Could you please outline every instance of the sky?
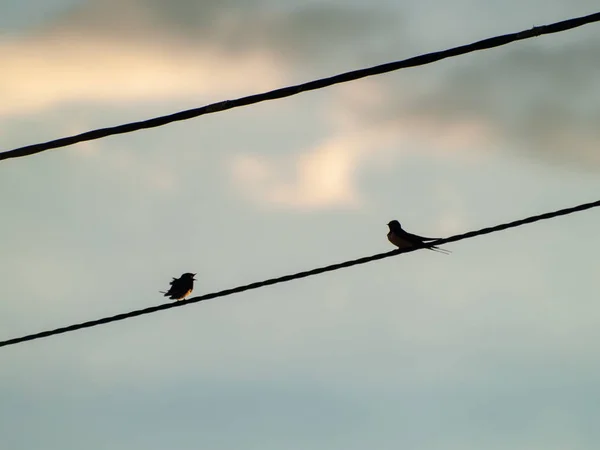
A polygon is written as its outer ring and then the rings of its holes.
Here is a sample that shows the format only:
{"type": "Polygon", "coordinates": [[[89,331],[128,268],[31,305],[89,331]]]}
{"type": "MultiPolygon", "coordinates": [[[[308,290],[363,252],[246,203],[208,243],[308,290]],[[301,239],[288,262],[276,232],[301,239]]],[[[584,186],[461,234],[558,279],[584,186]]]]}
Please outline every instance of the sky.
{"type": "MultiPolygon", "coordinates": [[[[599,199],[600,188],[600,27],[592,25],[296,96],[1,162],[0,340],[164,303],[161,293],[173,276],[196,271],[195,296],[392,249],[386,238],[388,221],[398,219],[409,232],[443,237],[599,199]]],[[[597,298],[600,211],[593,210],[446,245],[451,255],[420,251],[301,280],[0,349],[0,434],[6,450],[312,449],[421,448],[431,450],[510,449],[596,449],[598,440],[600,309],[597,298]]],[[[595,12],[592,0],[423,1],[155,0],[25,0],[0,5],[0,151],[104,127],[157,116],[438,50],[595,12]]]]}

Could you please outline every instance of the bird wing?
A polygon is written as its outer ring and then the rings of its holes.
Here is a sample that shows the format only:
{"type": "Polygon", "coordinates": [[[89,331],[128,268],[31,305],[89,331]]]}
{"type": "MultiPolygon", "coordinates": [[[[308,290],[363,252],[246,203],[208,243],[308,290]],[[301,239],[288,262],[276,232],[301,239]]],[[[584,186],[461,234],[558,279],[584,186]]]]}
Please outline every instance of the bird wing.
{"type": "Polygon", "coordinates": [[[402,235],[405,239],[418,245],[423,245],[427,248],[431,250],[446,254],[452,253],[450,251],[443,249],[439,247],[427,244],[427,241],[433,241],[441,239],[439,238],[429,238],[421,236],[406,232],[406,231],[402,230],[402,235]]]}
{"type": "Polygon", "coordinates": [[[165,297],[168,297],[172,299],[176,299],[181,297],[183,294],[184,292],[185,291],[179,288],[173,289],[175,288],[171,288],[168,292],[160,292],[163,293],[165,297]]]}
{"type": "Polygon", "coordinates": [[[406,232],[406,231],[402,229],[395,232],[395,234],[400,238],[410,242],[414,244],[421,244],[424,242],[424,238],[420,236],[406,232]]]}
{"type": "Polygon", "coordinates": [[[185,278],[183,276],[179,278],[173,278],[170,283],[170,287],[167,292],[159,291],[161,293],[166,297],[170,297],[172,299],[179,299],[189,294],[193,288],[193,279],[185,278]]]}
{"type": "Polygon", "coordinates": [[[406,232],[405,231],[406,235],[410,236],[413,240],[426,241],[433,241],[441,239],[442,238],[434,238],[417,235],[410,233],[406,232]]]}
{"type": "Polygon", "coordinates": [[[162,291],[158,291],[163,294],[164,294],[165,297],[176,295],[177,291],[181,291],[181,286],[180,279],[176,278],[173,278],[170,282],[170,287],[167,292],[162,291]]]}

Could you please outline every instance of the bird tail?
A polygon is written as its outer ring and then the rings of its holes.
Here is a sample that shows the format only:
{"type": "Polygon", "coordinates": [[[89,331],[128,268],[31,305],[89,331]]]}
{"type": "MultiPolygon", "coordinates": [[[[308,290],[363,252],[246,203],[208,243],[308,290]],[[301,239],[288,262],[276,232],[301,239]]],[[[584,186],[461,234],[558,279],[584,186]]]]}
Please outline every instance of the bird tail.
{"type": "Polygon", "coordinates": [[[451,254],[451,251],[446,250],[435,246],[429,246],[431,247],[426,247],[427,249],[441,253],[446,255],[451,254]]]}

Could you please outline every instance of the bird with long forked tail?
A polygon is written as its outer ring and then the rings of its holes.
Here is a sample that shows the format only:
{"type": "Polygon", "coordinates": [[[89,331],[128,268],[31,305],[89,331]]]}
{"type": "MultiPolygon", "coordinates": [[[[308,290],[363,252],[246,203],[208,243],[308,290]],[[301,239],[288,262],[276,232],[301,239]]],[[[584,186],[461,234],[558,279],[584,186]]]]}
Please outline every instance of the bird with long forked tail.
{"type": "Polygon", "coordinates": [[[197,274],[191,273],[185,273],[179,278],[174,278],[170,283],[171,286],[167,292],[161,291],[159,292],[165,295],[164,296],[174,300],[182,300],[186,297],[192,293],[195,278],[193,277],[197,274]]]}
{"type": "Polygon", "coordinates": [[[394,245],[400,249],[415,248],[424,248],[446,254],[452,253],[449,251],[430,244],[429,242],[437,240],[440,238],[429,238],[409,233],[402,229],[401,225],[397,220],[393,220],[388,223],[389,231],[387,235],[389,241],[394,245]]]}

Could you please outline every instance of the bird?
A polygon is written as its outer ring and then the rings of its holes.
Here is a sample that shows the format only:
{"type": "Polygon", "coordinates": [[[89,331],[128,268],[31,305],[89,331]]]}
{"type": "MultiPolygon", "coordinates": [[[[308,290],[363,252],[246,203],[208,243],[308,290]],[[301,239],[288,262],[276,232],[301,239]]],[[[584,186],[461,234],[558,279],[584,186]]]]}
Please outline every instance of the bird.
{"type": "Polygon", "coordinates": [[[186,296],[190,295],[193,289],[193,285],[195,280],[194,276],[197,275],[194,273],[185,273],[179,278],[174,278],[170,283],[171,286],[167,292],[159,291],[161,293],[166,297],[170,297],[170,299],[177,300],[183,300],[186,296]]]}
{"type": "Polygon", "coordinates": [[[388,223],[389,231],[387,235],[389,241],[394,245],[400,249],[416,248],[425,248],[449,255],[450,251],[429,244],[428,241],[434,241],[440,238],[429,238],[409,233],[402,229],[401,225],[397,220],[393,220],[388,223]]]}

